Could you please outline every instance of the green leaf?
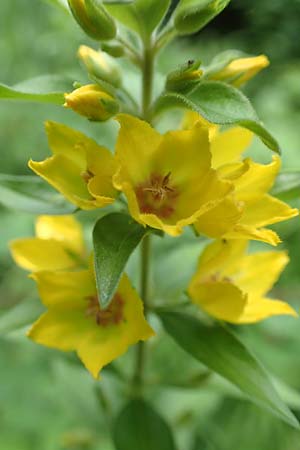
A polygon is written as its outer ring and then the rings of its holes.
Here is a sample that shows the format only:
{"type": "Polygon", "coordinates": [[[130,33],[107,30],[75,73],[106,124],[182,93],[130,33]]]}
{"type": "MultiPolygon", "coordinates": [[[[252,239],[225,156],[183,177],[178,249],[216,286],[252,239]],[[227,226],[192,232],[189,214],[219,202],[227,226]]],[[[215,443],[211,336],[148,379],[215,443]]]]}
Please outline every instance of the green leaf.
{"type": "Polygon", "coordinates": [[[154,107],[154,114],[158,114],[165,109],[176,108],[184,108],[193,110],[197,112],[210,122],[218,124],[222,124],[239,125],[252,131],[262,140],[265,145],[275,152],[280,153],[280,148],[278,143],[266,129],[258,118],[255,111],[247,97],[239,90],[227,84],[216,81],[205,81],[200,83],[192,91],[185,95],[176,93],[167,93],[158,98],[154,107]]]}
{"type": "Polygon", "coordinates": [[[99,296],[100,307],[104,308],[108,306],[118,286],[120,278],[124,270],[126,264],[131,254],[149,230],[136,222],[128,215],[120,213],[112,213],[98,220],[93,231],[93,237],[95,264],[96,280],[99,296]]]}
{"type": "Polygon", "coordinates": [[[299,423],[281,399],[274,388],[269,376],[262,366],[239,339],[232,333],[228,330],[218,325],[210,326],[204,324],[194,317],[185,314],[174,312],[158,312],[163,323],[165,329],[182,348],[200,362],[232,383],[242,391],[250,400],[278,417],[295,428],[299,428],[299,423]]]}
{"type": "Polygon", "coordinates": [[[46,2],[58,7],[66,12],[70,12],[69,11],[67,0],[43,0],[46,1],[46,2]]]}
{"type": "Polygon", "coordinates": [[[35,321],[44,310],[42,304],[36,299],[26,299],[11,308],[0,315],[0,336],[19,329],[31,324],[34,320],[35,321]]]}
{"type": "Polygon", "coordinates": [[[145,37],[149,36],[159,24],[168,10],[170,4],[170,0],[136,0],[127,5],[127,2],[110,2],[105,5],[106,9],[119,21],[124,25],[129,28],[145,37]]]}
{"type": "Polygon", "coordinates": [[[36,214],[48,214],[57,215],[70,214],[74,212],[76,208],[66,200],[50,186],[40,178],[33,176],[15,176],[3,174],[0,174],[0,203],[8,208],[36,214]]]}
{"type": "Polygon", "coordinates": [[[174,13],[174,24],[177,31],[181,34],[191,34],[196,32],[200,30],[215,17],[222,12],[225,7],[229,4],[230,0],[181,0],[179,4],[174,13]]]}
{"type": "Polygon", "coordinates": [[[300,198],[300,170],[298,171],[293,171],[280,173],[276,179],[274,186],[271,193],[280,199],[285,201],[289,201],[300,198]]]}
{"type": "Polygon", "coordinates": [[[124,408],[117,417],[113,427],[113,439],[115,444],[116,450],[175,450],[175,445],[171,430],[163,418],[147,403],[142,399],[132,399],[124,408]]]}
{"type": "Polygon", "coordinates": [[[20,100],[33,102],[52,103],[60,105],[64,104],[64,93],[71,91],[73,89],[71,80],[60,76],[43,75],[23,82],[10,87],[0,83],[0,99],[15,100],[20,100]]]}

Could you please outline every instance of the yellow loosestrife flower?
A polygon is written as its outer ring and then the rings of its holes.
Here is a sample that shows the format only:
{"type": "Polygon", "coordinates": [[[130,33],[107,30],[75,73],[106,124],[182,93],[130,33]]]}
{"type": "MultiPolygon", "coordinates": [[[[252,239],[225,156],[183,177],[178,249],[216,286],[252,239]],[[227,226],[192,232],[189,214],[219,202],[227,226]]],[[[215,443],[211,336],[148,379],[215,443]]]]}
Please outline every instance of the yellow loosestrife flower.
{"type": "Polygon", "coordinates": [[[232,61],[224,68],[218,72],[213,74],[209,76],[209,79],[223,81],[231,84],[236,87],[239,87],[244,84],[256,75],[256,74],[269,65],[269,59],[264,55],[258,55],[260,56],[253,57],[239,58],[232,61]]]}
{"type": "Polygon", "coordinates": [[[297,316],[296,312],[286,303],[280,300],[266,298],[266,293],[270,290],[287,263],[288,258],[285,252],[262,252],[246,255],[247,240],[218,240],[207,246],[207,247],[200,257],[197,270],[188,287],[188,292],[192,302],[199,306],[209,314],[218,319],[238,324],[257,322],[275,315],[288,315],[297,316]]]}
{"type": "Polygon", "coordinates": [[[38,216],[35,227],[36,231],[36,237],[19,239],[11,241],[10,248],[13,258],[18,265],[27,270],[33,272],[47,270],[60,270],[73,269],[81,265],[86,258],[84,246],[83,235],[81,226],[74,216],[38,216]]]}
{"type": "Polygon", "coordinates": [[[29,160],[29,167],[65,196],[69,201],[82,209],[87,210],[106,206],[114,201],[116,196],[116,191],[112,184],[112,177],[116,169],[114,159],[109,150],[104,147],[100,146],[93,140],[89,138],[82,133],[59,123],[51,122],[46,122],[46,129],[48,136],[49,147],[52,149],[53,156],[41,162],[29,160]]]}
{"type": "Polygon", "coordinates": [[[114,185],[126,195],[131,215],[141,224],[160,229],[173,236],[177,236],[182,233],[182,228],[195,222],[198,218],[218,204],[233,188],[232,183],[226,180],[220,180],[211,165],[211,155],[207,129],[196,125],[191,130],[183,131],[171,131],[162,136],[147,123],[131,116],[122,114],[117,117],[121,126],[116,146],[116,158],[119,165],[119,169],[114,178],[114,185]]]}
{"type": "Polygon", "coordinates": [[[64,95],[65,99],[64,107],[70,108],[76,112],[92,121],[105,121],[114,116],[119,110],[119,105],[115,98],[110,95],[97,85],[89,84],[76,89],[72,92],[64,95]]]}
{"type": "Polygon", "coordinates": [[[249,158],[242,161],[240,157],[250,144],[253,136],[251,132],[241,127],[234,127],[220,133],[217,126],[209,123],[195,112],[188,112],[184,120],[184,126],[188,128],[193,126],[197,123],[204,127],[208,127],[211,144],[212,162],[212,167],[217,170],[220,177],[231,181],[234,186],[234,191],[231,196],[227,197],[213,209],[209,211],[196,222],[195,227],[198,233],[202,233],[214,238],[223,237],[230,239],[253,239],[263,241],[276,246],[281,240],[274,231],[264,228],[265,226],[287,220],[298,215],[298,210],[292,208],[287,204],[268,194],[274,183],[280,168],[281,162],[278,156],[273,157],[273,161],[267,165],[255,163],[249,158]]]}
{"type": "Polygon", "coordinates": [[[94,276],[91,270],[63,272],[37,272],[31,276],[36,281],[40,296],[47,310],[33,325],[27,335],[36,342],[43,345],[65,351],[76,351],[80,359],[93,376],[97,379],[100,369],[122,354],[126,352],[129,346],[135,344],[140,340],[146,340],[155,334],[144,318],[143,309],[143,304],[138,295],[131,285],[127,276],[123,275],[117,291],[111,303],[107,309],[101,310],[99,306],[94,276]]]}

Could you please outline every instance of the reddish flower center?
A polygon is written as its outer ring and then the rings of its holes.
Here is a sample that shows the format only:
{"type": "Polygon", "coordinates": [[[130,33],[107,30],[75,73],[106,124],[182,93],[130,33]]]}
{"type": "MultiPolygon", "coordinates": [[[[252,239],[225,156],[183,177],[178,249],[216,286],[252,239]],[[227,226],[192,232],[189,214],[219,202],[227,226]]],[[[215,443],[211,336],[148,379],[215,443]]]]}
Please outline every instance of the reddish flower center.
{"type": "Polygon", "coordinates": [[[110,325],[116,325],[124,320],[123,308],[124,310],[124,301],[118,292],[113,298],[113,299],[107,309],[102,309],[100,308],[97,295],[87,297],[88,305],[86,311],[86,315],[94,317],[97,325],[101,326],[106,327],[110,325]]]}
{"type": "Polygon", "coordinates": [[[163,219],[169,218],[175,210],[175,203],[178,196],[178,191],[175,186],[171,182],[171,171],[168,174],[164,176],[157,174],[151,174],[150,179],[136,187],[135,191],[141,213],[152,213],[163,219]]]}
{"type": "Polygon", "coordinates": [[[80,174],[85,183],[88,183],[94,176],[94,175],[87,167],[86,171],[82,172],[80,173],[82,174],[80,174]]]}

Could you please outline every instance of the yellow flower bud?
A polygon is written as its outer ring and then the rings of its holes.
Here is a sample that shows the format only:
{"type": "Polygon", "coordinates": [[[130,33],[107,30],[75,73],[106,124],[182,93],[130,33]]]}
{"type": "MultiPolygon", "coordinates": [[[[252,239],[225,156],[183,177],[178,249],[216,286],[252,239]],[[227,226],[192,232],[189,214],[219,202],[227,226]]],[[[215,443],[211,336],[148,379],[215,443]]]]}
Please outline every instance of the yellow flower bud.
{"type": "Polygon", "coordinates": [[[112,57],[101,51],[96,51],[91,48],[83,45],[79,47],[78,54],[79,57],[82,62],[91,76],[96,79],[100,81],[104,81],[110,83],[116,87],[120,86],[121,82],[121,73],[118,66],[115,62],[112,57]]]}
{"type": "Polygon", "coordinates": [[[114,38],[116,34],[116,26],[113,19],[98,0],[68,0],[68,3],[73,16],[79,25],[85,32],[87,35],[96,40],[109,40],[114,38]]]}
{"type": "Polygon", "coordinates": [[[201,62],[199,61],[190,60],[185,64],[178,69],[168,74],[166,82],[166,89],[172,91],[182,92],[186,92],[192,89],[199,81],[202,76],[203,72],[201,69],[199,69],[201,62]]]}
{"type": "Polygon", "coordinates": [[[260,56],[253,57],[239,58],[232,61],[221,70],[209,76],[210,79],[228,82],[234,86],[239,87],[244,84],[253,77],[260,71],[269,65],[269,59],[264,55],[258,55],[260,56]]]}
{"type": "Polygon", "coordinates": [[[74,90],[73,92],[65,95],[65,102],[64,106],[72,109],[81,115],[86,117],[92,121],[106,121],[117,113],[119,109],[119,106],[115,98],[103,90],[97,85],[86,85],[74,90]]]}

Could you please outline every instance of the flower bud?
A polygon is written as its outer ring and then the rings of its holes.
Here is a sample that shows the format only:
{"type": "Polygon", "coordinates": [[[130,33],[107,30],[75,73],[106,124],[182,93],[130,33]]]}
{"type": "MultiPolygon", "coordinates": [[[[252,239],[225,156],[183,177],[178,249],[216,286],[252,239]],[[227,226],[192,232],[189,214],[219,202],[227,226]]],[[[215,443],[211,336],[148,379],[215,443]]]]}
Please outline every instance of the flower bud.
{"type": "Polygon", "coordinates": [[[64,106],[72,109],[79,114],[86,117],[92,121],[105,121],[115,115],[119,110],[119,105],[115,98],[103,90],[97,85],[90,84],[81,87],[68,94],[65,94],[65,102],[64,106]]]}
{"type": "Polygon", "coordinates": [[[260,71],[269,65],[269,59],[264,55],[253,57],[248,57],[235,59],[227,64],[226,66],[217,72],[210,74],[208,78],[212,80],[217,80],[226,82],[236,87],[239,87],[244,84],[253,77],[260,71]]]}
{"type": "Polygon", "coordinates": [[[79,57],[89,73],[95,80],[104,81],[111,84],[116,87],[120,86],[121,82],[121,73],[118,66],[112,57],[101,51],[96,51],[89,47],[83,45],[79,47],[78,54],[79,57]]]}
{"type": "Polygon", "coordinates": [[[113,19],[104,8],[99,0],[68,0],[69,7],[74,17],[77,22],[87,35],[96,40],[109,40],[114,38],[116,34],[116,26],[113,19]]]}
{"type": "Polygon", "coordinates": [[[203,72],[199,67],[202,62],[190,60],[188,62],[178,69],[168,74],[166,82],[166,90],[170,91],[183,92],[187,92],[193,88],[199,81],[203,73],[203,72]]]}

